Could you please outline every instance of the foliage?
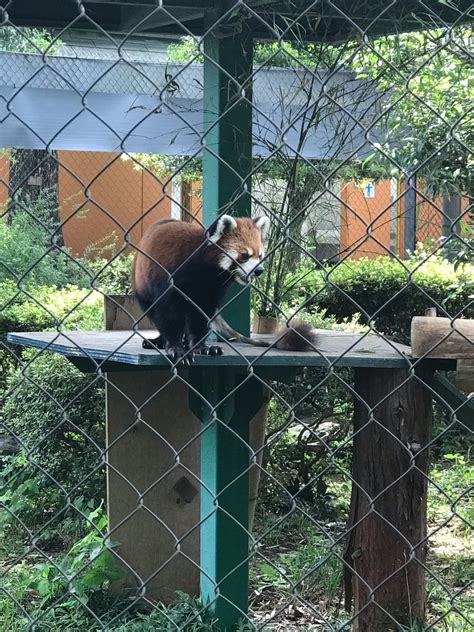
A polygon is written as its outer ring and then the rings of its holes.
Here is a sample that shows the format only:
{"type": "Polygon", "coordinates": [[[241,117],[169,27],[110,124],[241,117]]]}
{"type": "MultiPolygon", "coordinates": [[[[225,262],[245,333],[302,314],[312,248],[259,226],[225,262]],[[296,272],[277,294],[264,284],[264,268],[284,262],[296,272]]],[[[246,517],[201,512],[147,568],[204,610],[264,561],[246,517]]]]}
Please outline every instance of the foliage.
{"type": "Polygon", "coordinates": [[[62,41],[58,38],[54,38],[48,30],[44,29],[24,27],[2,26],[0,29],[0,51],[20,53],[56,55],[58,54],[63,45],[62,41]]]}
{"type": "Polygon", "coordinates": [[[7,380],[8,393],[0,413],[3,428],[21,441],[22,450],[17,456],[7,457],[3,474],[5,485],[2,501],[9,511],[3,513],[1,519],[6,532],[15,533],[22,539],[26,536],[25,527],[37,533],[38,541],[47,542],[64,536],[64,520],[78,515],[66,502],[66,498],[86,506],[92,499],[98,505],[105,495],[102,451],[104,444],[104,384],[97,377],[81,373],[66,359],[61,356],[29,351],[24,354],[24,362],[7,380]]]}
{"type": "Polygon", "coordinates": [[[90,605],[94,598],[94,593],[104,590],[110,582],[119,578],[122,574],[117,562],[110,550],[111,545],[104,546],[105,532],[107,524],[107,519],[100,507],[92,511],[85,517],[90,531],[73,546],[57,565],[49,562],[37,565],[29,583],[28,590],[36,591],[41,601],[37,604],[39,609],[62,596],[67,594],[67,601],[61,603],[62,607],[76,607],[77,601],[90,605]]]}
{"type": "Polygon", "coordinates": [[[376,330],[403,342],[408,342],[411,318],[416,315],[423,315],[426,308],[437,305],[441,316],[445,313],[452,317],[461,313],[468,318],[472,311],[470,304],[470,289],[474,276],[474,266],[466,265],[455,268],[454,264],[443,259],[438,255],[422,253],[403,262],[383,256],[371,259],[347,260],[332,269],[328,268],[324,273],[317,269],[299,270],[298,282],[293,284],[291,294],[288,298],[289,303],[294,306],[305,304],[310,311],[322,308],[339,320],[350,317],[360,312],[361,323],[371,323],[376,330]],[[325,285],[326,274],[330,284],[325,285]]]}
{"type": "MultiPolygon", "coordinates": [[[[459,270],[470,269],[466,264],[474,265],[474,211],[470,210],[467,214],[467,218],[460,221],[459,234],[453,233],[447,238],[442,240],[442,250],[443,256],[453,263],[455,270],[459,270]]],[[[474,279],[468,277],[463,275],[460,280],[461,284],[469,288],[472,294],[474,294],[474,279]]]]}
{"type": "Polygon", "coordinates": [[[0,282],[7,279],[13,279],[22,284],[38,284],[63,286],[72,281],[81,271],[79,267],[68,254],[67,249],[57,247],[53,233],[54,227],[50,227],[44,223],[47,216],[50,216],[50,198],[46,196],[41,196],[36,200],[32,200],[28,206],[29,214],[25,211],[16,211],[10,223],[2,220],[0,214],[0,282]]]}
{"type": "Polygon", "coordinates": [[[434,483],[429,485],[430,502],[429,507],[429,519],[434,522],[449,519],[452,514],[452,507],[456,506],[456,514],[463,519],[464,523],[459,522],[458,526],[469,535],[470,530],[468,526],[474,518],[474,510],[470,503],[469,495],[465,491],[470,488],[474,479],[474,467],[470,458],[470,451],[474,445],[472,439],[464,434],[463,452],[446,453],[433,464],[430,473],[430,480],[434,483]]]}
{"type": "MultiPolygon", "coordinates": [[[[221,629],[210,613],[208,608],[204,608],[200,599],[196,599],[178,591],[176,601],[168,605],[162,604],[156,604],[152,612],[139,614],[131,620],[116,627],[109,628],[111,632],[157,632],[174,632],[181,630],[188,632],[217,632],[221,629]]],[[[256,629],[251,623],[240,622],[235,625],[235,632],[251,632],[256,629]]],[[[261,632],[267,632],[263,628],[261,632]]]]}
{"type": "Polygon", "coordinates": [[[271,564],[267,562],[258,565],[255,574],[255,581],[260,583],[269,584],[278,588],[285,588],[293,591],[295,586],[298,593],[304,598],[309,598],[311,594],[321,592],[324,596],[333,598],[342,579],[342,563],[334,553],[341,554],[337,547],[331,549],[330,542],[319,532],[315,529],[310,527],[306,531],[303,542],[299,541],[297,547],[292,550],[278,554],[271,564]]]}
{"type": "Polygon", "coordinates": [[[168,62],[177,64],[198,63],[203,63],[203,57],[199,47],[199,40],[191,36],[183,36],[180,41],[181,42],[171,44],[168,48],[167,53],[168,62]]]}
{"type": "MultiPolygon", "coordinates": [[[[200,180],[202,176],[202,159],[199,157],[192,157],[184,155],[139,153],[131,154],[134,160],[134,167],[137,169],[145,169],[153,174],[167,184],[170,190],[169,182],[172,177],[174,182],[192,182],[200,180]]],[[[130,160],[131,158],[124,156],[124,160],[130,160]]],[[[168,196],[172,192],[168,189],[168,196]]],[[[170,141],[171,146],[174,141],[170,141]]]]}
{"type": "MultiPolygon", "coordinates": [[[[123,572],[112,552],[113,544],[104,545],[107,520],[100,507],[86,513],[83,520],[85,535],[74,544],[66,554],[54,561],[48,561],[27,567],[23,565],[15,569],[16,582],[8,587],[23,610],[22,616],[17,612],[8,612],[8,600],[4,599],[0,604],[0,619],[12,618],[12,626],[8,630],[24,630],[27,624],[27,619],[36,622],[35,629],[40,630],[63,629],[62,624],[67,629],[72,629],[80,623],[75,629],[92,629],[93,621],[90,612],[99,613],[114,603],[108,591],[110,582],[120,578],[123,572]],[[82,608],[82,604],[87,606],[87,610],[82,608]]],[[[11,604],[11,608],[16,611],[15,605],[11,604]]]]}
{"type": "Polygon", "coordinates": [[[336,497],[328,488],[329,479],[335,472],[326,468],[332,451],[337,449],[334,459],[338,473],[346,467],[350,446],[344,443],[348,436],[352,411],[352,398],[349,390],[353,385],[352,372],[347,369],[337,369],[333,377],[328,377],[326,369],[309,367],[297,373],[289,383],[272,383],[272,389],[277,394],[270,403],[268,419],[267,444],[263,459],[264,465],[260,495],[260,501],[270,512],[288,510],[295,501],[310,504],[318,517],[333,517],[336,497]]]}
{"type": "Polygon", "coordinates": [[[468,52],[471,48],[472,27],[458,26],[452,29],[427,30],[406,34],[385,36],[359,49],[352,63],[353,68],[359,78],[373,80],[384,96],[383,105],[386,113],[383,120],[385,137],[381,147],[389,157],[389,165],[411,173],[415,172],[425,178],[430,193],[472,191],[472,172],[474,164],[471,151],[474,139],[474,123],[472,117],[467,115],[472,103],[473,87],[471,65],[468,52]]]}
{"type": "Polygon", "coordinates": [[[35,285],[20,291],[14,281],[5,281],[0,284],[0,293],[3,303],[0,313],[0,334],[5,334],[12,331],[27,331],[52,330],[57,328],[75,330],[94,330],[103,328],[103,296],[99,293],[69,285],[62,288],[45,285],[35,285]]]}
{"type": "Polygon", "coordinates": [[[113,295],[120,294],[126,294],[130,291],[131,285],[131,275],[134,256],[133,252],[128,254],[116,256],[111,259],[98,258],[83,262],[92,276],[89,285],[96,288],[103,294],[113,295]]]}
{"type": "MultiPolygon", "coordinates": [[[[318,44],[312,44],[284,41],[279,42],[256,42],[254,49],[254,64],[277,67],[287,67],[300,68],[303,66],[310,68],[314,68],[315,62],[318,58],[318,44]]],[[[178,64],[203,63],[204,58],[201,52],[202,45],[198,39],[191,36],[184,36],[179,43],[171,44],[168,48],[168,62],[178,64]]]]}

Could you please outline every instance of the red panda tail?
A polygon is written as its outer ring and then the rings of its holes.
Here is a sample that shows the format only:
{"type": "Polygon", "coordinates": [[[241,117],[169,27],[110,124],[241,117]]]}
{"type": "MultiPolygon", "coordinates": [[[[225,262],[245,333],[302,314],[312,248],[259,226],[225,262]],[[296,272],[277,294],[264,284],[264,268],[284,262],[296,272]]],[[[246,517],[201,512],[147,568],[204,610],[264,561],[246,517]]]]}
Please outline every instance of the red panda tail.
{"type": "Polygon", "coordinates": [[[317,334],[311,325],[303,323],[296,323],[289,326],[282,327],[277,333],[272,341],[257,339],[244,336],[235,330],[219,315],[213,319],[214,328],[228,341],[235,341],[259,347],[273,347],[280,350],[300,352],[307,351],[316,351],[317,334]]]}

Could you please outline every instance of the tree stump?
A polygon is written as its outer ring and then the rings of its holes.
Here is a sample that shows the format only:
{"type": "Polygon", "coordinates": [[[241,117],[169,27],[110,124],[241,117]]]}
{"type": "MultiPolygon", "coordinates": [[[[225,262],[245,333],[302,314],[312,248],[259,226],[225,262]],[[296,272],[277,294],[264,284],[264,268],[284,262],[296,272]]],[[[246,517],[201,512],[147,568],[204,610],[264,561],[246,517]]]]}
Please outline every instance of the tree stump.
{"type": "MultiPolygon", "coordinates": [[[[423,621],[425,613],[425,576],[423,565],[426,554],[426,522],[428,455],[427,445],[431,439],[432,407],[430,390],[406,369],[356,369],[355,388],[361,399],[355,398],[352,476],[354,480],[348,526],[348,533],[344,558],[348,565],[345,570],[346,609],[350,609],[353,600],[354,628],[355,632],[386,632],[423,621]]],[[[431,376],[427,370],[416,374],[427,383],[431,376]]]]}

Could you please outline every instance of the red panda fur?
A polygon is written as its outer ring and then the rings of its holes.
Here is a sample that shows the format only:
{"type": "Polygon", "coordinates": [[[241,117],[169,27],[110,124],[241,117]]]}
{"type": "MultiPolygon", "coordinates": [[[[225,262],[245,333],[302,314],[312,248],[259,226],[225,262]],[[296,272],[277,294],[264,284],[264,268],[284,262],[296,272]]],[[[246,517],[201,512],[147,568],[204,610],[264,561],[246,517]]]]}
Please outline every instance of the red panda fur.
{"type": "MultiPolygon", "coordinates": [[[[173,361],[191,362],[194,353],[222,354],[221,346],[213,345],[208,347],[205,343],[210,330],[210,324],[225,337],[235,338],[242,342],[264,347],[271,344],[242,336],[229,327],[221,317],[216,315],[224,300],[225,293],[230,282],[235,279],[242,284],[247,283],[252,274],[262,272],[263,244],[268,223],[268,219],[234,218],[224,215],[206,230],[198,225],[169,219],[159,221],[148,228],[138,246],[133,268],[133,288],[143,312],[151,319],[160,334],[159,338],[143,345],[148,348],[156,346],[163,348],[173,361]]],[[[299,351],[313,350],[314,334],[305,326],[296,325],[279,334],[275,344],[276,348],[299,351]]]]}

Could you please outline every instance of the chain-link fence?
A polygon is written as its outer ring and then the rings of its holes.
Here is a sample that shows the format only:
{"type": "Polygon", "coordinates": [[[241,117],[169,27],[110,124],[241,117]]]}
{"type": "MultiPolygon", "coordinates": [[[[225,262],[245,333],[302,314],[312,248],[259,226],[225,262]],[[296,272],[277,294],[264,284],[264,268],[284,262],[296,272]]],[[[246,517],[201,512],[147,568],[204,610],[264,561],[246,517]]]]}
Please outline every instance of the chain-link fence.
{"type": "Polygon", "coordinates": [[[318,630],[472,630],[474,614],[470,500],[473,369],[472,136],[472,7],[469,2],[226,1],[80,0],[58,3],[0,0],[0,26],[0,461],[2,468],[0,626],[6,630],[318,630]]]}

